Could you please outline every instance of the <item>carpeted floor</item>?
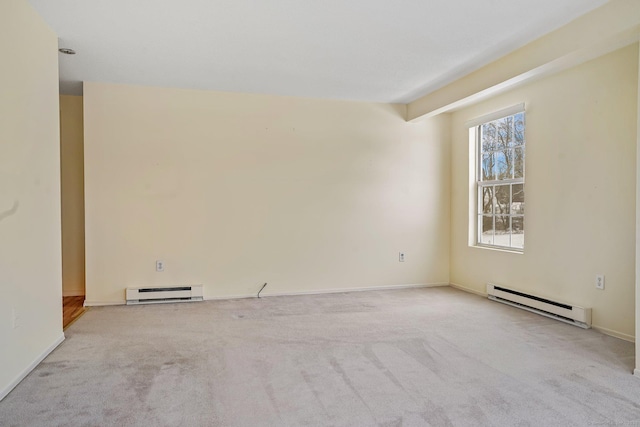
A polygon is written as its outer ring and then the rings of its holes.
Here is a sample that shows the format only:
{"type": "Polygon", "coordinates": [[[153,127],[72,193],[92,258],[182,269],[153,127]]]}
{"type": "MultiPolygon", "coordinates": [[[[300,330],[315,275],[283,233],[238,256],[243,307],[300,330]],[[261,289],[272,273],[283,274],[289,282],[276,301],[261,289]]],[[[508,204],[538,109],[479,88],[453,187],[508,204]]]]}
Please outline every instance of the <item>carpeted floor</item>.
{"type": "Polygon", "coordinates": [[[493,302],[450,288],[430,288],[158,305],[92,308],[66,331],[67,340],[0,403],[0,426],[467,426],[490,425],[507,426],[640,425],[640,380],[633,376],[634,344],[493,302]]]}

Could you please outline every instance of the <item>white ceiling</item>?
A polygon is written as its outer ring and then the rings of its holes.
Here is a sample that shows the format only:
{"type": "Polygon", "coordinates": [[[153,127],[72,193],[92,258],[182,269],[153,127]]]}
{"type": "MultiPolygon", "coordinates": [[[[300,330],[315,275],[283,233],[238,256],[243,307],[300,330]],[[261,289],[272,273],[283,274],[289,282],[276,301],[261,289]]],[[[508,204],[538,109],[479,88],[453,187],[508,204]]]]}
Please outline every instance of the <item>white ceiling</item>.
{"type": "Polygon", "coordinates": [[[61,93],[81,94],[83,81],[90,81],[339,99],[388,102],[409,102],[454,80],[603,4],[605,0],[207,0],[28,0],[60,37],[60,46],[76,49],[77,56],[60,55],[61,93]]]}

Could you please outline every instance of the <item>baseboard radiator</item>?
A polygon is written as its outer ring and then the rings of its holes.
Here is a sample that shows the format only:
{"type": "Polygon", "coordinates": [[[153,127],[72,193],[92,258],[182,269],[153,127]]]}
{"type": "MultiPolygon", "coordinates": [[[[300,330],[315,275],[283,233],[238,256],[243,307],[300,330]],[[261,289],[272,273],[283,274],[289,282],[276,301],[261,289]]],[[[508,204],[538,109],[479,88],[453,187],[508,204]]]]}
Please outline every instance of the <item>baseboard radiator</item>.
{"type": "Polygon", "coordinates": [[[556,301],[551,300],[512,289],[492,284],[487,284],[487,293],[489,299],[523,309],[567,323],[587,329],[591,328],[591,308],[585,308],[556,301]]]}
{"type": "Polygon", "coordinates": [[[203,301],[203,285],[190,285],[188,286],[154,287],[138,288],[126,288],[126,305],[132,305],[142,304],[165,303],[201,301],[203,301]]]}

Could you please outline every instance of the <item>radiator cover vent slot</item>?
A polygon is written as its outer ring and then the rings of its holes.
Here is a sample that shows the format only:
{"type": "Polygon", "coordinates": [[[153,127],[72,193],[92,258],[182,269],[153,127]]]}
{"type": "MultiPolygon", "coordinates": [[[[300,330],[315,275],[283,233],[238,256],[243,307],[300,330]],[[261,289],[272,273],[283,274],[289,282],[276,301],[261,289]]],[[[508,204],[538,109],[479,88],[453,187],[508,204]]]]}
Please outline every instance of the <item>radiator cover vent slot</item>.
{"type": "Polygon", "coordinates": [[[188,286],[149,287],[139,288],[126,288],[126,304],[131,305],[160,303],[187,302],[199,301],[203,301],[203,285],[192,285],[188,286]]]}
{"type": "Polygon", "coordinates": [[[567,323],[587,329],[591,327],[591,308],[585,308],[560,302],[497,285],[487,284],[487,293],[489,299],[526,310],[567,323]]]}

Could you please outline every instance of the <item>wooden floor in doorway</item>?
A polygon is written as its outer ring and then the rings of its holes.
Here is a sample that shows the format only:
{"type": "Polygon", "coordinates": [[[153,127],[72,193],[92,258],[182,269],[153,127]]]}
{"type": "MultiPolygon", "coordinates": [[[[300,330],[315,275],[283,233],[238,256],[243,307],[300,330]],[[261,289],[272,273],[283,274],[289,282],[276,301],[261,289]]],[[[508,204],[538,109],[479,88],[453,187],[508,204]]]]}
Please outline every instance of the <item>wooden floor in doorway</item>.
{"type": "Polygon", "coordinates": [[[63,298],[63,330],[72,323],[85,312],[85,307],[83,306],[85,298],[84,296],[68,296],[63,298]]]}

